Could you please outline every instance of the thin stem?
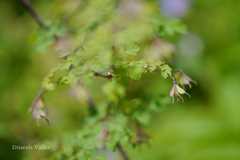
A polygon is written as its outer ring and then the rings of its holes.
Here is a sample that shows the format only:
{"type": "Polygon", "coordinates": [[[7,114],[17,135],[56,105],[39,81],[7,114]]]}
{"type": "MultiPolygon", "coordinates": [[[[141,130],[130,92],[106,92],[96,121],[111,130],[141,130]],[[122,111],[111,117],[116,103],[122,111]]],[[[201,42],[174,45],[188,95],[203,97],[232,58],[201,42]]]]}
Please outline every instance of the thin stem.
{"type": "Polygon", "coordinates": [[[123,160],[129,160],[128,154],[127,153],[124,149],[120,143],[117,144],[117,149],[121,156],[123,160]]]}
{"type": "Polygon", "coordinates": [[[35,21],[40,27],[44,29],[48,29],[48,26],[46,25],[41,17],[36,11],[33,7],[29,0],[20,0],[20,2],[22,5],[29,13],[35,21]]]}

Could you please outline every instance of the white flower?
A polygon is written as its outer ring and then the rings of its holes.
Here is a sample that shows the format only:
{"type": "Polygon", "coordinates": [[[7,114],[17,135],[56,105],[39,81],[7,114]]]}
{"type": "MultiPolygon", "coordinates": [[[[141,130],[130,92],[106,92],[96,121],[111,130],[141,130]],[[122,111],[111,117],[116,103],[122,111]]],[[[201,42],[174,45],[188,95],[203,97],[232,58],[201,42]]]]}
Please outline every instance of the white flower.
{"type": "Polygon", "coordinates": [[[172,88],[170,91],[169,96],[172,97],[173,103],[175,102],[175,99],[176,97],[178,102],[180,100],[183,101],[183,99],[182,95],[186,94],[186,95],[190,96],[187,92],[176,83],[176,81],[174,81],[172,88]]]}

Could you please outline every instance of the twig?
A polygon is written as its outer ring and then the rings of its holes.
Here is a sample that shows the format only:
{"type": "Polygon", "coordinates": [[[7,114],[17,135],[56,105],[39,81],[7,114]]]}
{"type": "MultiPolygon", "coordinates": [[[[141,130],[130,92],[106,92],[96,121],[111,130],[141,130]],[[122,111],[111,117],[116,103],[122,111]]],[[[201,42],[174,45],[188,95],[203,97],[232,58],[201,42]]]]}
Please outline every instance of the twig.
{"type": "Polygon", "coordinates": [[[120,143],[118,143],[116,147],[117,147],[117,149],[121,156],[123,160],[129,160],[129,158],[126,151],[125,151],[120,143]]]}
{"type": "Polygon", "coordinates": [[[41,17],[36,11],[33,7],[29,0],[20,0],[20,2],[22,5],[29,13],[39,26],[44,29],[48,29],[49,28],[45,23],[41,17]]]}
{"type": "Polygon", "coordinates": [[[104,78],[109,79],[109,80],[113,78],[113,74],[110,72],[108,72],[105,74],[94,71],[94,74],[95,76],[104,78]]]}

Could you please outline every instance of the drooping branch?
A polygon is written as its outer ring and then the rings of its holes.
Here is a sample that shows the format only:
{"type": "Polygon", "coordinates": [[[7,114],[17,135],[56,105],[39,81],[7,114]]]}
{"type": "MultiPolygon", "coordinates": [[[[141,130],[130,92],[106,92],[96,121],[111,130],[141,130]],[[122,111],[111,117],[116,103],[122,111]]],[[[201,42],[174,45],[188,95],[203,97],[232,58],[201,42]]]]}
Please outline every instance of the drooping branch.
{"type": "Polygon", "coordinates": [[[123,160],[129,160],[128,154],[127,153],[124,149],[123,147],[119,142],[116,147],[117,147],[117,149],[123,160]]]}
{"type": "Polygon", "coordinates": [[[20,0],[20,2],[22,5],[31,16],[40,27],[44,29],[48,29],[49,28],[43,20],[42,18],[36,11],[33,7],[30,1],[28,0],[20,0]]]}

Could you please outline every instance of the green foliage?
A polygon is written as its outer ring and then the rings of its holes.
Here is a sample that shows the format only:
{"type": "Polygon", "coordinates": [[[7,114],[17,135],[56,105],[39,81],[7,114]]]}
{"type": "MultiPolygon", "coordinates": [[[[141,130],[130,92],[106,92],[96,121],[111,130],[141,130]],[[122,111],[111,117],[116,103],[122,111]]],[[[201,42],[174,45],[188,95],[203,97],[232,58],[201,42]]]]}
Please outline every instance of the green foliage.
{"type": "Polygon", "coordinates": [[[186,26],[179,21],[174,19],[175,20],[166,21],[162,20],[164,21],[156,21],[158,34],[160,37],[173,36],[177,34],[181,34],[186,33],[186,26]]]}
{"type": "Polygon", "coordinates": [[[55,39],[56,41],[56,37],[61,36],[63,36],[66,31],[64,27],[58,24],[56,26],[55,24],[51,24],[51,26],[48,30],[42,29],[40,28],[38,32],[37,31],[36,35],[33,35],[33,37],[36,36],[35,44],[36,48],[36,52],[40,52],[41,53],[47,50],[54,41],[55,39]]]}
{"type": "Polygon", "coordinates": [[[110,134],[104,138],[110,127],[109,122],[113,127],[124,126],[120,132],[116,129],[112,129],[127,137],[127,143],[121,141],[123,149],[128,151],[129,159],[146,160],[223,160],[227,159],[236,160],[240,159],[240,131],[239,122],[240,118],[239,97],[240,42],[239,35],[240,24],[239,17],[240,1],[235,0],[195,1],[179,0],[183,2],[191,2],[183,20],[190,29],[185,36],[180,34],[186,29],[175,31],[184,26],[180,21],[159,16],[165,7],[160,3],[161,9],[159,13],[159,1],[171,2],[171,0],[117,0],[115,5],[110,4],[114,1],[96,0],[28,0],[36,12],[50,29],[41,29],[31,16],[26,8],[21,6],[20,1],[2,0],[0,4],[0,17],[1,21],[0,30],[0,126],[0,159],[28,160],[43,159],[81,159],[117,159],[119,148],[114,147],[119,138],[110,138],[110,134]],[[171,87],[171,79],[164,79],[161,74],[161,69],[158,65],[170,64],[171,72],[177,82],[171,93],[175,100],[180,100],[188,93],[193,94],[191,99],[187,98],[185,103],[170,104],[169,91],[171,87]],[[41,84],[42,77],[49,73],[44,79],[43,85],[48,91],[40,97],[33,115],[40,125],[34,123],[28,110],[41,84]],[[51,147],[46,150],[11,150],[12,145],[26,146],[42,144],[51,147]],[[193,76],[198,83],[193,92],[186,89],[191,87],[191,79],[174,68],[182,69],[193,76]],[[135,73],[135,62],[140,69],[136,71],[139,78],[131,79],[129,72],[129,63],[135,73]],[[82,72],[90,67],[96,69],[79,75],[77,70],[72,70],[73,64],[82,72]],[[90,55],[79,64],[80,58],[88,56],[88,53],[99,56],[90,61],[90,55]],[[137,125],[146,133],[137,133],[137,125]],[[152,37],[139,43],[143,37],[152,37]],[[141,69],[142,64],[146,64],[147,69],[141,69]],[[114,63],[117,68],[107,67],[114,63]],[[125,6],[134,6],[130,10],[125,6]],[[45,122],[48,117],[50,125],[45,122]],[[140,142],[148,142],[140,146],[140,142]],[[74,52],[80,56],[73,56],[74,52]]]}
{"type": "MultiPolygon", "coordinates": [[[[164,19],[159,16],[159,10],[155,8],[156,4],[148,2],[134,2],[141,6],[141,11],[132,11],[125,7],[122,1],[108,0],[89,0],[85,7],[80,12],[69,19],[68,25],[60,28],[69,28],[63,32],[61,29],[53,27],[40,36],[39,48],[44,48],[57,40],[65,38],[64,34],[72,37],[75,48],[71,50],[69,54],[63,58],[59,65],[52,70],[43,80],[42,87],[45,92],[54,90],[63,85],[73,86],[82,84],[78,81],[88,84],[88,87],[93,86],[97,77],[105,79],[100,85],[95,93],[99,100],[94,101],[94,106],[98,114],[91,116],[89,115],[85,117],[86,121],[79,133],[71,138],[67,136],[67,150],[59,149],[58,159],[92,159],[99,158],[98,152],[103,149],[115,151],[120,146],[134,146],[145,137],[139,137],[138,129],[149,124],[152,114],[160,109],[165,104],[161,103],[162,98],[151,96],[144,92],[144,88],[140,87],[135,88],[137,92],[141,92],[145,96],[128,97],[129,93],[132,88],[130,83],[140,82],[147,75],[156,73],[160,75],[165,79],[174,80],[171,67],[162,59],[152,57],[144,58],[155,39],[174,36],[185,32],[185,26],[180,22],[176,20],[169,20],[164,19]],[[128,18],[123,14],[127,12],[129,16],[128,18]],[[73,34],[68,32],[68,30],[74,30],[73,34]]],[[[88,107],[93,107],[92,102],[95,97],[89,97],[91,93],[87,93],[88,98],[88,107]]]]}

